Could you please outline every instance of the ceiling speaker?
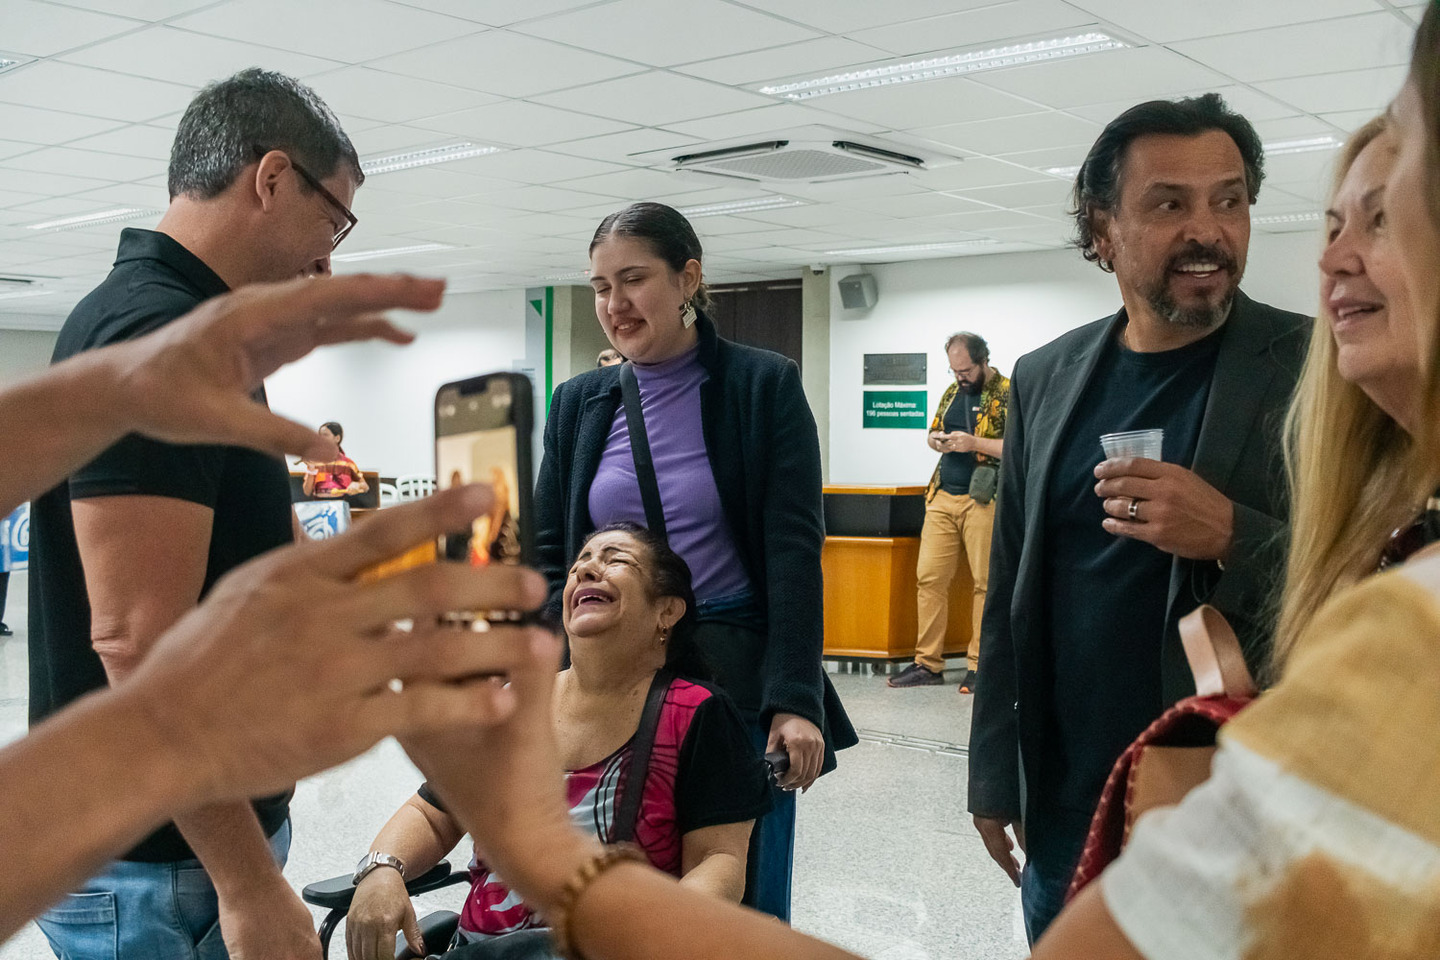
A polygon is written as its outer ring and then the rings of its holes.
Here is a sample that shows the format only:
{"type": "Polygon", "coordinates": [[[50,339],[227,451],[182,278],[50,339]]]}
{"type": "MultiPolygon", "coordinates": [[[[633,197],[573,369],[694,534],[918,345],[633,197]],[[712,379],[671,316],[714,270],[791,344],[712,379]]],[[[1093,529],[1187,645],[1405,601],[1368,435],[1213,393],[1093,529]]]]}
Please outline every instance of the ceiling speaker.
{"type": "Polygon", "coordinates": [[[868,309],[873,307],[878,299],[878,288],[874,275],[862,273],[845,277],[837,283],[844,309],[868,309]]]}

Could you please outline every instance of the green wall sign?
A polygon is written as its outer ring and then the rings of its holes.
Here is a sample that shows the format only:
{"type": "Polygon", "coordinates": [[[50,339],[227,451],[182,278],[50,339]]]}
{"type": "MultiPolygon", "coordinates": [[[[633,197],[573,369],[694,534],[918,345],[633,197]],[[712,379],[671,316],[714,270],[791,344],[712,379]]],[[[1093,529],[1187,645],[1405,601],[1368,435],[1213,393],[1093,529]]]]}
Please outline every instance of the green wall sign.
{"type": "Polygon", "coordinates": [[[926,391],[863,391],[863,428],[873,428],[924,429],[928,426],[926,391]]]}

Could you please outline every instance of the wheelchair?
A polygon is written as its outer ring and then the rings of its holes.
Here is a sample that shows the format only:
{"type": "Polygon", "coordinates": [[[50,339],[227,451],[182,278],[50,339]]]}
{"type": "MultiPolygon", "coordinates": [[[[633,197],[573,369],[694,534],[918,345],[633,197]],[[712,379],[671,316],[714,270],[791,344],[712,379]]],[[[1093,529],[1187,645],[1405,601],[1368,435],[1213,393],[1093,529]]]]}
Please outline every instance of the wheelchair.
{"type": "MultiPolygon", "coordinates": [[[[329,910],[318,930],[323,960],[329,960],[330,942],[337,927],[346,916],[355,893],[352,875],[348,874],[306,885],[301,892],[304,902],[329,910]]],[[[450,862],[443,860],[431,870],[405,883],[407,894],[413,897],[454,885],[470,883],[467,870],[455,870],[450,862]]],[[[418,923],[424,943],[443,947],[451,941],[458,926],[459,915],[452,911],[436,911],[419,918],[418,923]]],[[[402,934],[397,933],[395,960],[419,960],[418,956],[410,950],[402,934]]]]}

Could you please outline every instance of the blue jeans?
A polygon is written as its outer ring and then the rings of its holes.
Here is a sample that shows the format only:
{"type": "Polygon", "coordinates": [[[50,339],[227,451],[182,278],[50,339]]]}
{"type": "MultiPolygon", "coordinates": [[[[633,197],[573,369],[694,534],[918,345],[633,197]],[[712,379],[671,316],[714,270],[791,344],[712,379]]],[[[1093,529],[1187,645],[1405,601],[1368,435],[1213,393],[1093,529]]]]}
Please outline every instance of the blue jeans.
{"type": "MultiPolygon", "coordinates": [[[[782,790],[772,784],[771,792],[774,805],[771,811],[758,821],[752,833],[747,862],[747,886],[744,904],[776,917],[788,923],[791,915],[791,891],[796,815],[796,793],[782,790]]],[[[765,752],[769,731],[754,718],[750,723],[752,739],[761,755],[765,752]]]]}
{"type": "Polygon", "coordinates": [[[1022,909],[1028,940],[1033,947],[1064,906],[1064,899],[1083,851],[1092,816],[1083,812],[1060,809],[1038,811],[1026,821],[1026,859],[1021,878],[1022,909]]]}
{"type": "MultiPolygon", "coordinates": [[[[36,920],[59,960],[229,960],[218,923],[218,898],[210,879],[198,859],[161,863],[115,861],[36,920]]],[[[288,856],[292,829],[288,819],[269,841],[277,863],[283,866],[288,856]]]]}

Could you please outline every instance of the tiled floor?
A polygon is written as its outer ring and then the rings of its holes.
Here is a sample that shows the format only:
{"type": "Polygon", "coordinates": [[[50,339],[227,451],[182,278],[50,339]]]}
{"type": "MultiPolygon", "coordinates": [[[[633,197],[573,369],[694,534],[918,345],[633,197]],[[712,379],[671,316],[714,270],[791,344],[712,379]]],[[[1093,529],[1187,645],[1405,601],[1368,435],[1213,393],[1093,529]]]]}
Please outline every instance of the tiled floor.
{"type": "MultiPolygon", "coordinates": [[[[883,676],[842,672],[832,677],[863,739],[860,745],[842,754],[840,768],[800,799],[795,873],[794,920],[796,927],[869,957],[887,960],[1009,960],[1026,955],[1019,919],[1017,891],[989,860],[964,808],[970,698],[957,695],[954,683],[961,674],[952,670],[945,686],[895,690],[885,687],[883,676]]],[[[418,776],[393,741],[346,765],[299,784],[293,808],[295,841],[286,875],[296,886],[350,871],[386,818],[415,788],[418,776]]],[[[20,735],[24,729],[26,682],[24,576],[15,576],[6,620],[18,631],[14,639],[0,641],[0,743],[20,735]]],[[[0,948],[0,960],[43,960],[51,955],[43,938],[32,925],[0,948]]],[[[432,908],[454,908],[458,889],[450,888],[421,901],[432,908]]],[[[338,936],[330,956],[344,958],[343,944],[338,936]]],[[[459,865],[465,860],[459,851],[450,858],[459,865]]]]}

